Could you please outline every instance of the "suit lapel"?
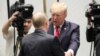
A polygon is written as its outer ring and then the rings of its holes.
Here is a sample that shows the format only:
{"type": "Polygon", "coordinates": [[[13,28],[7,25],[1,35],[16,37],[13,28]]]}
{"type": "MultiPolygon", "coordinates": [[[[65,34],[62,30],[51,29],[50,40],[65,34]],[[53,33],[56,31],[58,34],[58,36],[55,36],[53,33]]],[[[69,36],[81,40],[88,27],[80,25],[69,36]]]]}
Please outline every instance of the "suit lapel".
{"type": "Polygon", "coordinates": [[[60,38],[59,39],[60,41],[65,38],[66,35],[67,37],[66,32],[67,34],[70,29],[70,25],[69,22],[67,22],[65,21],[61,29],[60,34],[60,38]]]}
{"type": "Polygon", "coordinates": [[[52,35],[54,35],[54,28],[53,23],[50,23],[49,26],[48,33],[52,35]]]}
{"type": "MultiPolygon", "coordinates": [[[[68,34],[69,29],[70,31],[70,27],[71,27],[69,22],[67,21],[65,21],[60,31],[60,35],[59,39],[60,41],[65,38],[66,35],[67,37],[66,32],[68,34]]],[[[48,32],[49,34],[54,35],[54,27],[52,22],[50,22],[48,32]]]]}

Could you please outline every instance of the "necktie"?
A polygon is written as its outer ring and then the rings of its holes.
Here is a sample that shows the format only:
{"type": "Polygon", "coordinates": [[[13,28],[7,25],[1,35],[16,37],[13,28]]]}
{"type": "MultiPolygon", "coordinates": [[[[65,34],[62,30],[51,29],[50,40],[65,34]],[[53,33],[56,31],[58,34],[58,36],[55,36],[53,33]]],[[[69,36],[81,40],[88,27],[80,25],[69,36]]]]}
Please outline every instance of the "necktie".
{"type": "Polygon", "coordinates": [[[58,38],[60,34],[59,30],[59,26],[56,26],[55,31],[55,37],[57,37],[58,38]]]}

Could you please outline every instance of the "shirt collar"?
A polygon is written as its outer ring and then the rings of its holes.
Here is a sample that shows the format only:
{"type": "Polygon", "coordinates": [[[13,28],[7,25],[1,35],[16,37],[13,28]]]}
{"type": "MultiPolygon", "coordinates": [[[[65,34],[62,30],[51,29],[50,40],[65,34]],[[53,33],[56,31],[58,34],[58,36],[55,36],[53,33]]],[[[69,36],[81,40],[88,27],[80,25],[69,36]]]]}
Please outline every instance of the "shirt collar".
{"type": "MultiPolygon", "coordinates": [[[[64,23],[64,21],[62,25],[60,25],[60,29],[61,29],[64,23]]],[[[54,26],[54,30],[56,28],[55,24],[54,26]]]]}

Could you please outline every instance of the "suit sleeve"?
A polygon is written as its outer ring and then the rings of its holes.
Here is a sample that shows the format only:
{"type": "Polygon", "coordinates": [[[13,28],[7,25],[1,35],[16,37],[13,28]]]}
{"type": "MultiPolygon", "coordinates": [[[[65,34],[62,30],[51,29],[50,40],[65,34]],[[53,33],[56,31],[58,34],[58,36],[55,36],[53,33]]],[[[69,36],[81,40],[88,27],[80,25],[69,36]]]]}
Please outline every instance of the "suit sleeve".
{"type": "Polygon", "coordinates": [[[80,38],[80,33],[79,26],[78,26],[74,29],[73,30],[71,35],[71,39],[70,44],[68,49],[72,49],[74,51],[74,55],[76,55],[76,53],[80,45],[80,40],[79,36],[80,38]]]}
{"type": "Polygon", "coordinates": [[[61,48],[59,40],[56,38],[55,38],[52,43],[51,45],[51,49],[53,54],[53,56],[64,56],[65,55],[63,49],[61,48]]]}

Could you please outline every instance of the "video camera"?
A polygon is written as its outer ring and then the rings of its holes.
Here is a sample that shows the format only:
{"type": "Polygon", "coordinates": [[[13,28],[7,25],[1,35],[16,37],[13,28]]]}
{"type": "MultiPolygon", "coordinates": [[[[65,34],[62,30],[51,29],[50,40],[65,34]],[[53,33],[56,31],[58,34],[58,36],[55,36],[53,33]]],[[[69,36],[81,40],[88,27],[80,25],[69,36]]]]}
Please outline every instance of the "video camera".
{"type": "Polygon", "coordinates": [[[19,11],[20,13],[20,15],[18,15],[16,20],[14,20],[12,26],[17,27],[21,24],[22,21],[22,24],[24,20],[30,17],[32,17],[32,13],[34,9],[34,7],[32,5],[28,4],[21,4],[17,1],[16,0],[15,4],[12,5],[10,9],[10,17],[15,11],[19,11]]]}
{"type": "Polygon", "coordinates": [[[85,15],[88,18],[88,20],[90,20],[91,23],[93,24],[91,26],[92,26],[91,30],[89,30],[88,34],[87,34],[87,40],[89,42],[95,41],[96,37],[100,33],[100,4],[92,3],[92,4],[89,4],[90,8],[86,11],[85,15]],[[91,37],[89,35],[91,35],[91,37]],[[89,34],[90,33],[90,34],[89,34]]]}
{"type": "Polygon", "coordinates": [[[19,15],[15,15],[17,16],[17,19],[12,22],[12,26],[17,28],[18,34],[19,37],[23,37],[23,32],[24,28],[23,27],[25,26],[23,26],[25,19],[30,18],[32,17],[32,13],[34,9],[34,7],[32,5],[28,4],[20,4],[17,0],[10,8],[10,17],[15,11],[19,11],[19,15]]]}
{"type": "Polygon", "coordinates": [[[86,11],[86,16],[87,18],[91,17],[91,22],[95,25],[93,26],[99,30],[100,30],[100,4],[92,4],[88,5],[90,6],[89,10],[91,11],[86,11]]]}

